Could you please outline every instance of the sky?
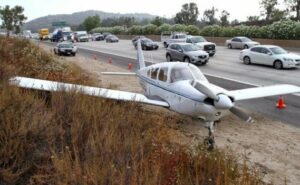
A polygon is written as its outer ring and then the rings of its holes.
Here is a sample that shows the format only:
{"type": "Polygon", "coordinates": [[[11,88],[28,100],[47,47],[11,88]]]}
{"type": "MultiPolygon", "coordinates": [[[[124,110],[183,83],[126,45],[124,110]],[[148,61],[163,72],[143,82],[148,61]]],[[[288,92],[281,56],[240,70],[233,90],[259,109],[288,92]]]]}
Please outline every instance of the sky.
{"type": "Polygon", "coordinates": [[[0,6],[10,5],[11,6],[19,5],[23,6],[25,10],[24,13],[27,17],[27,21],[29,21],[39,17],[56,14],[69,14],[80,11],[93,10],[98,10],[115,13],[147,13],[168,18],[174,17],[176,13],[180,11],[183,4],[191,2],[195,2],[198,7],[200,15],[199,18],[201,18],[205,10],[210,8],[213,6],[219,10],[217,17],[219,17],[220,12],[223,10],[229,11],[230,15],[229,20],[237,19],[241,21],[246,20],[247,16],[254,15],[260,15],[261,10],[259,4],[259,0],[117,0],[53,0],[0,0],[0,6]]]}

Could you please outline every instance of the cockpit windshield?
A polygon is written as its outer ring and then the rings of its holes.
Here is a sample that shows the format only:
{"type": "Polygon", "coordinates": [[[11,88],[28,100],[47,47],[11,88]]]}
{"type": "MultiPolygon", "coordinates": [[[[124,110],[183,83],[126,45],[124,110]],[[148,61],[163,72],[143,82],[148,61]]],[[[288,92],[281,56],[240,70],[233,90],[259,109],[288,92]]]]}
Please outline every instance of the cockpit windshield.
{"type": "Polygon", "coordinates": [[[202,81],[208,81],[201,71],[200,70],[200,69],[195,66],[191,64],[188,65],[195,79],[195,80],[202,81]]]}
{"type": "Polygon", "coordinates": [[[170,76],[170,82],[172,83],[177,81],[186,80],[192,80],[207,81],[207,79],[205,77],[198,68],[193,65],[189,65],[185,67],[179,66],[178,67],[176,66],[172,68],[170,76]]]}

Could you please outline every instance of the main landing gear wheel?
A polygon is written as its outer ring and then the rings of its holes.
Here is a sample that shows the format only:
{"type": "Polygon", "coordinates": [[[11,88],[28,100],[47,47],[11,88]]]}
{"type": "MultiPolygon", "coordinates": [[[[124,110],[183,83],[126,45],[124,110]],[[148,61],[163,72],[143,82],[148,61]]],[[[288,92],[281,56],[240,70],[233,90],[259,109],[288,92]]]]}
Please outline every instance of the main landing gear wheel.
{"type": "Polygon", "coordinates": [[[207,122],[206,125],[207,128],[208,126],[209,133],[208,137],[205,138],[204,143],[207,147],[207,150],[211,151],[215,148],[215,144],[214,133],[213,135],[214,131],[214,124],[216,123],[212,122],[207,122]]]}

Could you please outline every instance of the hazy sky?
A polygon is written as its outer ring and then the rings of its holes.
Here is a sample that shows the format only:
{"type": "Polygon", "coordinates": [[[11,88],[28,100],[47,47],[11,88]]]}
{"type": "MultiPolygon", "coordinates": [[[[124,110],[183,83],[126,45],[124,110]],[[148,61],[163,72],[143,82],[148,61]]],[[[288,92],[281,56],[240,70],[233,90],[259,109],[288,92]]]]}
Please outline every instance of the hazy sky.
{"type": "MultiPolygon", "coordinates": [[[[57,14],[68,14],[80,11],[91,10],[99,10],[108,12],[121,13],[149,13],[155,15],[163,16],[169,18],[175,16],[175,14],[181,10],[182,4],[192,2],[196,2],[200,12],[200,17],[202,17],[204,10],[210,8],[214,6],[219,10],[218,17],[221,10],[226,10],[231,13],[230,20],[236,19],[241,20],[246,20],[246,17],[250,15],[259,15],[260,13],[259,0],[143,0],[84,0],[15,0],[0,0],[0,6],[11,5],[9,6],[22,5],[25,9],[25,14],[28,18],[28,21],[39,17],[48,15],[57,14]]],[[[278,1],[282,3],[282,0],[278,1]]]]}

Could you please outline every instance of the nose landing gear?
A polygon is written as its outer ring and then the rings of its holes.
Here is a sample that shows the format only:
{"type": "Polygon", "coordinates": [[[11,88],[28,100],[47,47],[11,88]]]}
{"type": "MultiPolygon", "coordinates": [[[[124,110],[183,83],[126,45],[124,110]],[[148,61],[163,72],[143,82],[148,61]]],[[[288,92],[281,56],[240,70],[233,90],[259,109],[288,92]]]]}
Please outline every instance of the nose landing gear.
{"type": "Polygon", "coordinates": [[[206,138],[205,137],[204,144],[208,147],[206,148],[210,151],[214,149],[215,147],[214,131],[214,128],[215,122],[208,121],[210,122],[206,122],[206,127],[208,128],[209,134],[206,138]]]}

